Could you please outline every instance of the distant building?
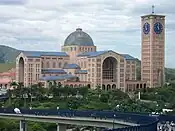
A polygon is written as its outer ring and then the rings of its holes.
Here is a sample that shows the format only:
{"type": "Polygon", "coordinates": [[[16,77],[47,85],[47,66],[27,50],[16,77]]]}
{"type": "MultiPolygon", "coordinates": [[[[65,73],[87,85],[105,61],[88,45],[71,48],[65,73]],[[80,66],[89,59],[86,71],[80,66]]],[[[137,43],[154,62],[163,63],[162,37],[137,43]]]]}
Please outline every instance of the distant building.
{"type": "Polygon", "coordinates": [[[62,84],[63,86],[80,87],[85,85],[89,87],[95,89],[98,85],[104,90],[119,89],[122,91],[132,91],[136,89],[142,88],[146,88],[146,81],[136,81],[136,59],[128,54],[120,54],[111,50],[101,51],[97,51],[93,41],[91,37],[80,28],[77,29],[67,37],[62,48],[62,52],[52,52],[30,51],[24,51],[19,54],[16,59],[16,82],[23,82],[26,87],[30,86],[39,82],[42,82],[43,87],[47,87],[51,84],[62,84]]]}
{"type": "Polygon", "coordinates": [[[10,89],[11,86],[10,85],[14,80],[15,82],[16,77],[15,79],[16,75],[15,72],[16,72],[15,68],[12,68],[12,69],[6,72],[0,73],[0,89],[10,89]]]}

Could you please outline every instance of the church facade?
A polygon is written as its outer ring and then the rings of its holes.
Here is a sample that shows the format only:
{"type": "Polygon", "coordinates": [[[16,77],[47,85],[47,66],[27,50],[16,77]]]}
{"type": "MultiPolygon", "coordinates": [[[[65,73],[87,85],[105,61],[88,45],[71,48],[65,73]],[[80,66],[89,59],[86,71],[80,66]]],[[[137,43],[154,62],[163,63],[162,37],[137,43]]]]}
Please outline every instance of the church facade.
{"type": "Polygon", "coordinates": [[[77,28],[76,30],[67,37],[62,48],[62,52],[53,52],[31,51],[23,51],[17,56],[16,61],[16,81],[21,82],[27,87],[37,83],[42,83],[43,87],[47,87],[51,84],[60,84],[63,86],[79,87],[83,86],[87,86],[90,88],[95,89],[98,85],[104,90],[119,89],[122,91],[131,91],[140,88],[146,88],[146,81],[136,81],[136,59],[128,54],[120,54],[116,52],[111,50],[101,51],[97,51],[96,47],[91,37],[85,32],[81,28],[77,28]]]}

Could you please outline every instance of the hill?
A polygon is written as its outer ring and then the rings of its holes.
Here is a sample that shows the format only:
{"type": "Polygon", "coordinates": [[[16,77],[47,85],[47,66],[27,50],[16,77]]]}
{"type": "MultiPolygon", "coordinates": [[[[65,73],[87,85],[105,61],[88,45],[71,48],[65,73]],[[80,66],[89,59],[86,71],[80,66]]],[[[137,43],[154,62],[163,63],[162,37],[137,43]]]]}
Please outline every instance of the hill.
{"type": "Polygon", "coordinates": [[[168,82],[175,83],[175,69],[169,68],[165,68],[165,73],[166,81],[168,82]]]}
{"type": "Polygon", "coordinates": [[[14,63],[0,63],[0,73],[3,72],[5,72],[13,68],[15,68],[16,64],[14,63]]]}
{"type": "Polygon", "coordinates": [[[21,52],[20,51],[16,49],[6,46],[2,45],[0,45],[0,63],[14,63],[17,55],[21,52]]]}

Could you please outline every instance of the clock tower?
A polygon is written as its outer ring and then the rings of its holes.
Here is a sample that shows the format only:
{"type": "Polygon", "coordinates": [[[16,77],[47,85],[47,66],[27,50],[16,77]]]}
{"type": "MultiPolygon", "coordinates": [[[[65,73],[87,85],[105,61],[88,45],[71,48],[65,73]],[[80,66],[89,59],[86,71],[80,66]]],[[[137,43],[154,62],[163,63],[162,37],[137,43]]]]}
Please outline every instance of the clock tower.
{"type": "Polygon", "coordinates": [[[141,39],[142,43],[141,48],[141,78],[143,81],[147,81],[147,85],[151,88],[163,86],[164,85],[165,77],[164,73],[165,57],[165,16],[161,15],[155,15],[153,10],[152,14],[143,16],[141,16],[141,39]]]}

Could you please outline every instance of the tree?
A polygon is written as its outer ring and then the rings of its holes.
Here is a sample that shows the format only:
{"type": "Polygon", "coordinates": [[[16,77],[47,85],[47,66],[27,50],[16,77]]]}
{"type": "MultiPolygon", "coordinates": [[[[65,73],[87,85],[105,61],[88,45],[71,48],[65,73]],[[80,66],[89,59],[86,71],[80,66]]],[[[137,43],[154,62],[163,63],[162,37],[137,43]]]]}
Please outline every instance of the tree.
{"type": "Polygon", "coordinates": [[[46,131],[40,124],[36,123],[32,125],[31,128],[32,131],[46,131]]]}
{"type": "Polygon", "coordinates": [[[52,82],[51,81],[47,81],[47,82],[49,86],[50,89],[52,86],[52,82]]]}
{"type": "Polygon", "coordinates": [[[57,87],[57,82],[55,81],[53,81],[53,86],[57,87]]]}
{"type": "Polygon", "coordinates": [[[11,105],[12,94],[12,90],[8,89],[7,91],[8,97],[8,106],[6,107],[10,107],[11,105]]]}
{"type": "Polygon", "coordinates": [[[6,53],[2,52],[0,54],[0,63],[5,63],[5,57],[6,53]]]}
{"type": "Polygon", "coordinates": [[[76,77],[76,82],[79,82],[80,81],[79,77],[76,77]]]}
{"type": "Polygon", "coordinates": [[[11,85],[9,86],[14,88],[15,86],[15,88],[19,85],[15,82],[11,82],[10,84],[11,85]]]}
{"type": "Polygon", "coordinates": [[[105,92],[106,93],[102,93],[100,99],[101,102],[107,103],[109,99],[109,94],[105,92]]]}

